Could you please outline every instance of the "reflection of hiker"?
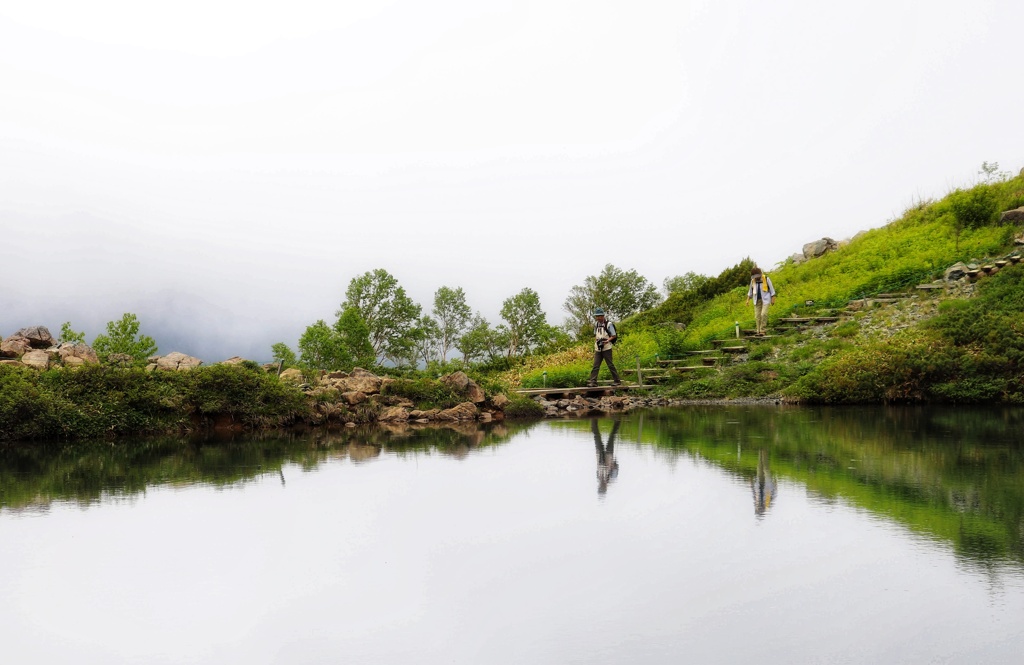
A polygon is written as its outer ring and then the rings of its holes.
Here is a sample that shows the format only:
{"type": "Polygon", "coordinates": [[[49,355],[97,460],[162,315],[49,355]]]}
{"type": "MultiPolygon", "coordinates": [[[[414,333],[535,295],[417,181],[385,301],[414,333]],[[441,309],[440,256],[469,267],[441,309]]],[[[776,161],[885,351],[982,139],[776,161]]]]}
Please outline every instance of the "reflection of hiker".
{"type": "Polygon", "coordinates": [[[769,469],[768,452],[762,448],[758,453],[757,477],[751,479],[751,485],[756,515],[762,516],[771,505],[777,493],[777,484],[769,469]]]}
{"type": "Polygon", "coordinates": [[[613,385],[621,385],[621,380],[612,359],[613,353],[612,349],[617,337],[617,332],[613,323],[605,318],[604,311],[597,307],[594,311],[595,323],[595,352],[592,370],[587,383],[587,387],[596,387],[601,361],[605,362],[613,378],[613,385]]]}
{"type": "Polygon", "coordinates": [[[775,291],[771,281],[756,265],[751,271],[751,280],[746,299],[747,304],[753,299],[754,304],[756,327],[756,335],[761,336],[766,335],[768,312],[768,307],[775,302],[775,291]]]}
{"type": "Polygon", "coordinates": [[[596,449],[597,461],[598,494],[605,494],[609,483],[617,477],[619,468],[614,456],[614,443],[620,424],[620,420],[615,420],[606,447],[603,443],[598,425],[598,419],[594,418],[590,421],[596,449]]]}

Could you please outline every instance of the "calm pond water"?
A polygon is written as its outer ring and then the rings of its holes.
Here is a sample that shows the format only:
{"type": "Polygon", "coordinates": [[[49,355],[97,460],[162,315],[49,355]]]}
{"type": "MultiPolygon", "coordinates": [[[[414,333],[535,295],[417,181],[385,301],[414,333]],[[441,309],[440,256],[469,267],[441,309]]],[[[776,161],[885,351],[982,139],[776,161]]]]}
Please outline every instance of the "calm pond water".
{"type": "Polygon", "coordinates": [[[124,445],[0,448],[0,661],[7,663],[886,663],[1020,663],[1024,652],[1024,445],[1019,443],[1024,415],[1020,410],[826,409],[765,407],[705,407],[629,414],[621,418],[498,425],[486,430],[366,430],[202,443],[163,439],[124,445]]]}

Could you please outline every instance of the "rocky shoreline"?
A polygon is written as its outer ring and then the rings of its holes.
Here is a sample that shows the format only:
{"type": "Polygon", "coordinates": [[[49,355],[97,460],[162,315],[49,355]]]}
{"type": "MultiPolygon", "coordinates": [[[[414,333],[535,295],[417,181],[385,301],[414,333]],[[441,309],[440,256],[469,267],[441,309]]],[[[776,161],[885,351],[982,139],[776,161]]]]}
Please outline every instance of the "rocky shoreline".
{"type": "Polygon", "coordinates": [[[651,409],[696,406],[774,406],[793,403],[778,397],[754,397],[710,399],[688,399],[644,396],[642,397],[623,395],[604,396],[595,398],[578,395],[571,399],[548,400],[539,396],[533,400],[543,409],[545,419],[552,419],[584,416],[593,414],[630,411],[640,409],[651,409]]]}

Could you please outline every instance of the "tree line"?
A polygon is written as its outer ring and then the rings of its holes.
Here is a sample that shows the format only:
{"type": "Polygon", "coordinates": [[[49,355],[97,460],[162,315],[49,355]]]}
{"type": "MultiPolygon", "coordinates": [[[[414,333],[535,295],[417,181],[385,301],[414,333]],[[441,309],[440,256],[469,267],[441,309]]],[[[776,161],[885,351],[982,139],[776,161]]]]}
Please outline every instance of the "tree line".
{"type": "MultiPolygon", "coordinates": [[[[562,306],[568,316],[560,326],[549,323],[537,292],[527,286],[503,300],[498,321],[493,323],[469,306],[463,287],[441,286],[434,293],[429,310],[414,301],[395,277],[382,267],[352,278],[332,321],[320,319],[304,328],[295,351],[282,341],[271,345],[273,360],[285,366],[333,371],[364,367],[440,367],[450,362],[506,367],[521,356],[558,352],[590,337],[595,307],[602,307],[612,320],[619,321],[650,309],[664,300],[656,287],[635,270],[623,270],[608,263],[598,274],[586,277],[581,284],[572,287],[562,306]]],[[[107,323],[106,332],[97,336],[92,345],[102,360],[116,353],[129,355],[140,363],[159,350],[153,338],[140,333],[140,322],[135,314],[126,312],[120,320],[107,323]]],[[[695,283],[709,278],[691,273],[664,280],[665,293],[693,288],[695,283]]],[[[67,343],[85,343],[85,335],[64,322],[59,341],[67,343]]]]}
{"type": "Polygon", "coordinates": [[[274,360],[283,365],[328,370],[349,370],[355,366],[434,367],[441,369],[452,362],[503,367],[526,355],[551,353],[568,348],[591,335],[594,308],[601,307],[616,321],[656,306],[663,299],[657,288],[635,270],[622,270],[608,263],[599,274],[586,277],[582,284],[573,287],[562,305],[569,316],[562,325],[553,325],[548,321],[537,292],[527,286],[504,300],[500,310],[500,321],[493,323],[469,306],[462,287],[440,286],[434,293],[429,311],[412,299],[394,276],[382,267],[352,278],[332,322],[321,319],[308,326],[300,337],[296,352],[281,341],[272,346],[274,360]]]}

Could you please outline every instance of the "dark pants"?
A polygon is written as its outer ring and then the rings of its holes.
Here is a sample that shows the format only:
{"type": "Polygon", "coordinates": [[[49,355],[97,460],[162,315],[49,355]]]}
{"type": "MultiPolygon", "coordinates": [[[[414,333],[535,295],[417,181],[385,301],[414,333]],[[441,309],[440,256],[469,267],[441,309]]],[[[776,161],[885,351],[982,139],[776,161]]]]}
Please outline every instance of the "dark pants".
{"type": "Polygon", "coordinates": [[[595,351],[592,370],[589,378],[588,383],[592,384],[596,383],[600,367],[602,360],[606,363],[615,383],[620,381],[619,375],[612,359],[613,350],[609,349],[602,351],[595,351]]]}

